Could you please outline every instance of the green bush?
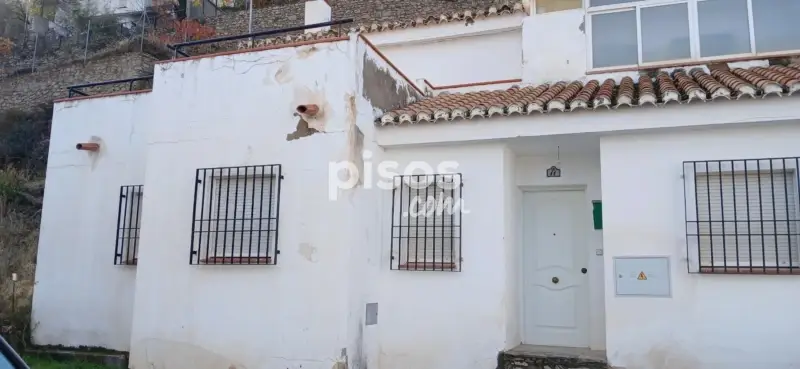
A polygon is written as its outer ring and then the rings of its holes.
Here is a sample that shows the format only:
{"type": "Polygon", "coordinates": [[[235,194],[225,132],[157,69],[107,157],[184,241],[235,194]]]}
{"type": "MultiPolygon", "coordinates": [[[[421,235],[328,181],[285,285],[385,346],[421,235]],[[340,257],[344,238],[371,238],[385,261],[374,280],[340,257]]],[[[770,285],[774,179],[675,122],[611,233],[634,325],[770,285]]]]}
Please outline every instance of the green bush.
{"type": "Polygon", "coordinates": [[[46,164],[49,142],[50,124],[53,112],[52,104],[44,104],[34,108],[28,112],[16,110],[11,110],[4,112],[0,112],[0,167],[4,167],[10,164],[17,168],[37,172],[43,174],[46,164]]]}
{"type": "Polygon", "coordinates": [[[31,345],[31,333],[30,304],[33,290],[40,215],[52,112],[52,104],[37,107],[27,112],[13,110],[0,113],[0,332],[17,350],[23,350],[31,345]],[[12,281],[12,273],[17,273],[17,281],[12,281]]]}

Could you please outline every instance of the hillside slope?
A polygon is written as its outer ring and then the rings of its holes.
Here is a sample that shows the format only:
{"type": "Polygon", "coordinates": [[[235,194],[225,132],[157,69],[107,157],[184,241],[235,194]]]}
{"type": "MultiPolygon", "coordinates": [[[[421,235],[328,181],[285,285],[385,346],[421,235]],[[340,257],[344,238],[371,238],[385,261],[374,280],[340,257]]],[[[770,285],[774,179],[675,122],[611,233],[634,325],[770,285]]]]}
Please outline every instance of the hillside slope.
{"type": "Polygon", "coordinates": [[[40,214],[49,141],[49,135],[52,113],[52,104],[46,104],[32,108],[28,111],[10,110],[0,114],[0,332],[16,346],[20,347],[26,345],[29,331],[30,299],[32,295],[40,214]],[[13,273],[17,274],[17,282],[11,279],[13,273]]]}

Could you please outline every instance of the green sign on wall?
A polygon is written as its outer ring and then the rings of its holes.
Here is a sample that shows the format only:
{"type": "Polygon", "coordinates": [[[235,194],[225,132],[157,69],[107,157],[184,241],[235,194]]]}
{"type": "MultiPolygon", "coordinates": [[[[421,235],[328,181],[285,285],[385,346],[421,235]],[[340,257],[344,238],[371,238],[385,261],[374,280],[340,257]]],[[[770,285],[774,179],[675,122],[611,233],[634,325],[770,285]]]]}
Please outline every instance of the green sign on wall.
{"type": "Polygon", "coordinates": [[[603,230],[602,207],[602,202],[599,200],[592,201],[593,222],[595,230],[603,230]]]}

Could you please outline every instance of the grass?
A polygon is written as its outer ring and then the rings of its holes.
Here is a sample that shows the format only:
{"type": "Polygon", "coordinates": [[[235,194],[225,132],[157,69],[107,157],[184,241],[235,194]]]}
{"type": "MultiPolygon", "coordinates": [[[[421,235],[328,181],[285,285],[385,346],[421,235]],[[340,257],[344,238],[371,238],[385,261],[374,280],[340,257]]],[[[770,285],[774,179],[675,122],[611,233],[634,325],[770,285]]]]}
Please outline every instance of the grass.
{"type": "Polygon", "coordinates": [[[100,364],[77,361],[60,361],[45,357],[34,355],[23,355],[24,359],[31,369],[109,369],[111,367],[100,364]]]}

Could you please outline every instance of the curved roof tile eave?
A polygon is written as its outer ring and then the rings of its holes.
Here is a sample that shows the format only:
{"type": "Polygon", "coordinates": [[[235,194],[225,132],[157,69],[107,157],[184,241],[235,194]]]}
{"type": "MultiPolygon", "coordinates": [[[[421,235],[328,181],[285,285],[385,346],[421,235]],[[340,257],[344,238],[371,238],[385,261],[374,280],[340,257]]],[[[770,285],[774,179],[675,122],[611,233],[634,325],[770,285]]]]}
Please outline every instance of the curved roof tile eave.
{"type": "Polygon", "coordinates": [[[611,77],[603,81],[591,80],[585,83],[578,81],[563,81],[535,86],[516,86],[503,90],[440,94],[385,113],[374,122],[379,126],[424,123],[481,117],[508,116],[516,114],[529,115],[535,112],[546,113],[554,111],[567,112],[579,110],[616,109],[621,107],[658,106],[711,101],[720,99],[737,100],[744,98],[754,99],[769,96],[790,96],[800,91],[800,64],[791,64],[787,66],[777,66],[742,68],[734,68],[729,71],[715,70],[709,73],[702,68],[694,68],[687,72],[681,68],[670,73],[662,71],[654,78],[641,75],[635,83],[632,77],[624,77],[618,85],[611,77]]]}

